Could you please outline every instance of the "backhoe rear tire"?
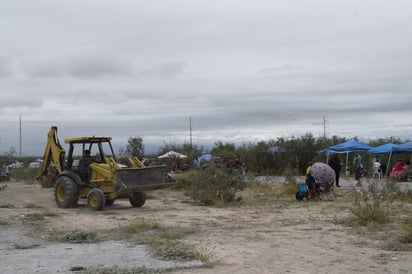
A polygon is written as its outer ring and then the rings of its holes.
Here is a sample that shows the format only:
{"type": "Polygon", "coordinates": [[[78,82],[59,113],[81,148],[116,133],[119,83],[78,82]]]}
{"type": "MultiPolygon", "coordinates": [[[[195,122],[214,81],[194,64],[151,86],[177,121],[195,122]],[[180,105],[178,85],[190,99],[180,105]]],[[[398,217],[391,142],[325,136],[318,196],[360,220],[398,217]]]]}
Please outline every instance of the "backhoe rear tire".
{"type": "Polygon", "coordinates": [[[79,198],[79,188],[75,181],[73,181],[70,177],[64,176],[62,176],[57,178],[55,188],[55,199],[56,203],[59,208],[73,208],[77,207],[79,198]]]}
{"type": "Polygon", "coordinates": [[[87,199],[86,203],[88,208],[92,209],[97,211],[102,210],[106,203],[106,201],[104,193],[101,189],[97,188],[93,188],[93,189],[89,191],[87,195],[87,199]]]}
{"type": "Polygon", "coordinates": [[[146,198],[146,196],[144,192],[131,192],[133,193],[129,193],[129,198],[130,204],[134,207],[141,207],[145,204],[146,198]]]}

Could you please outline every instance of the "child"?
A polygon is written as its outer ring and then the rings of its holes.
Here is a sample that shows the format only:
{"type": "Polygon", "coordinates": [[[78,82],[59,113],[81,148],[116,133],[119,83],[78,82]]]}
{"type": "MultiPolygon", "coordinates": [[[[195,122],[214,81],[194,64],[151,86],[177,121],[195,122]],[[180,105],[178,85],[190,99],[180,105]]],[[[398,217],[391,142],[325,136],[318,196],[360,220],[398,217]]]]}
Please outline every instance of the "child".
{"type": "Polygon", "coordinates": [[[309,193],[309,198],[315,198],[317,197],[317,193],[315,189],[315,178],[311,175],[311,171],[312,163],[309,163],[309,165],[306,170],[306,177],[305,181],[308,187],[309,193]]]}

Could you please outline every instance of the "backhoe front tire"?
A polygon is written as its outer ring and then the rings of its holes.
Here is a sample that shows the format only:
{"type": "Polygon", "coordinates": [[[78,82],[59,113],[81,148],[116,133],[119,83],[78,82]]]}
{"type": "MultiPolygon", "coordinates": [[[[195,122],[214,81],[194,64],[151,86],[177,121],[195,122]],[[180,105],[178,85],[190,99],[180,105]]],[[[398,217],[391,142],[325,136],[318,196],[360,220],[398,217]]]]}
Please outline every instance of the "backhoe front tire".
{"type": "Polygon", "coordinates": [[[86,201],[88,209],[89,208],[98,211],[103,209],[106,203],[106,201],[104,193],[101,189],[97,188],[94,188],[88,192],[87,197],[87,201],[86,201]]]}
{"type": "Polygon", "coordinates": [[[75,181],[73,181],[70,177],[64,176],[62,176],[57,178],[55,188],[55,199],[56,203],[59,208],[73,208],[77,207],[79,198],[79,188],[75,181]]]}
{"type": "Polygon", "coordinates": [[[134,207],[141,207],[145,204],[146,198],[146,196],[144,192],[131,192],[133,193],[129,193],[129,198],[130,204],[134,207]]]}

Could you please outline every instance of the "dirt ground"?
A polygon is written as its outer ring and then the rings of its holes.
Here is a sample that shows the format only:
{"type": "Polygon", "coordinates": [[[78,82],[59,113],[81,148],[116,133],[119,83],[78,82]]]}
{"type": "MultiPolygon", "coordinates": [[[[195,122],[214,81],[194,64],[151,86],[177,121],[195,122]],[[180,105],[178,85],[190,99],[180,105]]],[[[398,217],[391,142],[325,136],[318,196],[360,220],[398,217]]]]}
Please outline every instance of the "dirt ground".
{"type": "MultiPolygon", "coordinates": [[[[29,185],[18,182],[9,182],[7,187],[0,193],[0,239],[1,273],[72,273],[73,267],[111,266],[116,265],[123,267],[143,266],[154,269],[163,268],[175,269],[171,273],[368,273],[412,273],[412,252],[383,250],[378,241],[374,241],[354,232],[354,228],[337,224],[333,219],[350,215],[349,205],[335,201],[294,201],[294,196],[288,203],[267,203],[219,208],[194,205],[177,196],[170,197],[167,191],[159,191],[141,208],[132,208],[127,200],[121,200],[99,212],[89,210],[82,203],[77,209],[58,209],[53,201],[53,189],[43,189],[36,185],[29,185]],[[92,230],[114,228],[124,225],[137,218],[144,218],[166,225],[196,228],[198,232],[185,238],[186,242],[194,245],[211,256],[214,262],[211,268],[202,267],[199,261],[184,262],[164,261],[150,257],[143,246],[137,246],[121,241],[110,241],[94,244],[65,244],[46,241],[42,235],[32,238],[30,228],[22,221],[28,214],[45,211],[57,213],[57,217],[48,217],[46,231],[92,230]],[[31,248],[15,248],[18,246],[26,246],[31,248]]],[[[336,191],[350,191],[353,186],[351,181],[342,180],[343,187],[336,191]]]]}

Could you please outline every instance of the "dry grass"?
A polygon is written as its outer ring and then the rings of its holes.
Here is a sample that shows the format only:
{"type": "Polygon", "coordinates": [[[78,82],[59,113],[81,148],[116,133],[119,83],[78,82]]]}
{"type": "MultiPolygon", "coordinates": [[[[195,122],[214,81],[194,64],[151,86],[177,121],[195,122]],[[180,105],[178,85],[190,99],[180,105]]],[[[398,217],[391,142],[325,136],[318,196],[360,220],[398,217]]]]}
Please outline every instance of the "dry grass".
{"type": "Polygon", "coordinates": [[[145,274],[162,273],[169,272],[168,270],[154,269],[144,267],[136,267],[130,268],[124,267],[114,266],[112,267],[98,267],[87,269],[82,268],[84,267],[73,268],[70,270],[74,272],[72,273],[89,274],[145,274]]]}
{"type": "Polygon", "coordinates": [[[149,250],[152,255],[165,260],[200,260],[206,265],[212,265],[212,255],[205,251],[199,250],[195,247],[182,241],[180,241],[189,235],[195,234],[197,230],[193,228],[187,228],[179,226],[165,226],[153,220],[141,219],[136,219],[114,231],[110,231],[106,232],[107,235],[111,235],[112,240],[115,233],[117,239],[124,239],[137,244],[143,244],[147,245],[149,250]]]}
{"type": "Polygon", "coordinates": [[[58,217],[59,215],[54,212],[46,210],[45,211],[41,211],[27,214],[21,216],[22,218],[23,223],[34,224],[40,224],[45,222],[46,218],[54,217],[58,217]]]}
{"type": "Polygon", "coordinates": [[[411,244],[412,242],[412,217],[410,217],[404,221],[401,226],[401,232],[400,241],[403,243],[411,244]]]}
{"type": "MultiPolygon", "coordinates": [[[[350,233],[356,233],[361,238],[355,244],[390,250],[412,250],[412,193],[394,193],[388,196],[379,191],[372,193],[368,190],[364,194],[335,188],[336,196],[335,201],[312,201],[296,202],[295,195],[297,188],[297,184],[293,182],[281,184],[268,184],[251,182],[238,194],[242,197],[241,202],[231,204],[230,207],[237,208],[241,211],[245,209],[249,212],[256,212],[258,216],[260,209],[270,208],[270,216],[280,213],[284,213],[284,209],[290,208],[295,209],[306,208],[318,218],[319,214],[324,217],[320,222],[335,223],[336,227],[351,226],[350,233]],[[379,213],[384,215],[385,221],[380,221],[379,213]]],[[[196,228],[164,225],[160,220],[138,218],[126,224],[110,230],[54,232],[66,236],[57,240],[69,242],[81,242],[111,240],[128,240],[136,244],[147,244],[154,255],[164,259],[190,260],[194,259],[201,260],[207,267],[216,264],[213,253],[197,245],[187,244],[192,240],[202,238],[201,231],[196,228]]],[[[215,220],[208,223],[208,229],[230,234],[235,233],[239,230],[259,227],[259,233],[273,233],[273,226],[278,225],[282,227],[299,225],[301,218],[287,218],[283,219],[271,219],[277,222],[266,220],[232,218],[215,220]]],[[[22,219],[24,224],[35,225],[34,229],[44,234],[50,234],[45,225],[52,218],[60,216],[46,209],[36,209],[36,213],[26,214],[22,219]]],[[[166,189],[152,192],[152,199],[177,202],[187,202],[188,198],[179,191],[171,189],[166,189]]],[[[154,273],[146,269],[135,268],[131,269],[113,267],[81,273],[154,273]]],[[[254,233],[248,239],[252,241],[262,236],[254,233]]],[[[305,219],[308,223],[311,219],[310,214],[305,219]]],[[[317,229],[317,224],[309,229],[317,229]]],[[[88,210],[81,214],[89,214],[88,210]]]]}
{"type": "Polygon", "coordinates": [[[74,243],[78,244],[83,243],[95,243],[101,241],[98,236],[98,232],[93,230],[94,231],[73,230],[75,231],[61,232],[55,232],[51,237],[50,235],[49,240],[55,241],[63,243],[74,243]]]}
{"type": "Polygon", "coordinates": [[[373,242],[378,247],[387,250],[412,250],[412,216],[412,206],[411,193],[401,193],[392,182],[380,182],[375,181],[370,182],[367,189],[348,193],[340,197],[339,201],[334,206],[338,208],[341,207],[343,201],[350,202],[351,206],[349,215],[341,218],[337,217],[333,218],[335,223],[352,227],[354,232],[373,242]]]}

